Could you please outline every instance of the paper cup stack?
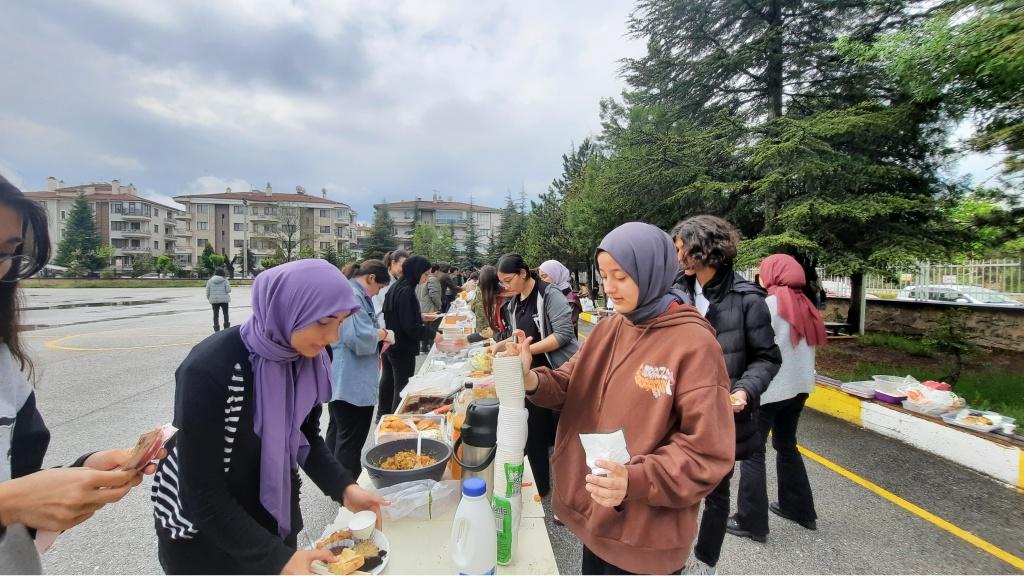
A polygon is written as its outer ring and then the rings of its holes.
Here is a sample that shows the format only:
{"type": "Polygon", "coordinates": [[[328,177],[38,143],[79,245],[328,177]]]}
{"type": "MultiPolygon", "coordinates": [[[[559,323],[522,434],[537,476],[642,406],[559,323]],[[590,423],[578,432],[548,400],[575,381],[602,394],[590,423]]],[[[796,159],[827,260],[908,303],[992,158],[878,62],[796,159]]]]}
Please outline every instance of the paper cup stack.
{"type": "Polygon", "coordinates": [[[492,506],[495,514],[498,531],[498,564],[510,564],[521,517],[522,503],[522,483],[524,467],[524,454],[528,433],[528,412],[525,405],[522,364],[518,357],[501,358],[494,358],[493,371],[495,387],[499,402],[496,455],[494,463],[493,500],[492,506]]]}

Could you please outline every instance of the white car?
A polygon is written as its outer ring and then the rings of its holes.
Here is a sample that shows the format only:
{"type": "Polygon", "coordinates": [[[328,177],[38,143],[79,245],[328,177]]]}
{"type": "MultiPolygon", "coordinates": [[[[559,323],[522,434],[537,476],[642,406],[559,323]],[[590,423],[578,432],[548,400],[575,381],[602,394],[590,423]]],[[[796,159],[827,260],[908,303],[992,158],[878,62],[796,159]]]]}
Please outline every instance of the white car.
{"type": "Polygon", "coordinates": [[[909,286],[899,291],[897,299],[902,300],[948,303],[1011,307],[1024,307],[1024,304],[1008,296],[982,286],[952,284],[927,285],[909,286]]]}

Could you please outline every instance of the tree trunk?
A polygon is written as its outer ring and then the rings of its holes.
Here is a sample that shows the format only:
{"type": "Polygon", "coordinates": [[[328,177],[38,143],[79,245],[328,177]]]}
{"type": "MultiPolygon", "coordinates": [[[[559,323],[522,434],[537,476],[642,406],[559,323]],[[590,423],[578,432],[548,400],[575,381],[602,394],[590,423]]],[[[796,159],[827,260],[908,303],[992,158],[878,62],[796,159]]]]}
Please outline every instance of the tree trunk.
{"type": "Polygon", "coordinates": [[[765,71],[766,88],[768,100],[768,120],[783,117],[784,63],[784,24],[782,10],[782,0],[770,0],[766,16],[768,24],[767,42],[768,46],[767,65],[765,71]]]}
{"type": "Polygon", "coordinates": [[[856,273],[851,276],[851,283],[850,304],[847,316],[847,323],[850,327],[851,332],[859,333],[860,322],[862,315],[867,312],[860,307],[863,301],[864,283],[864,273],[856,273]]]}

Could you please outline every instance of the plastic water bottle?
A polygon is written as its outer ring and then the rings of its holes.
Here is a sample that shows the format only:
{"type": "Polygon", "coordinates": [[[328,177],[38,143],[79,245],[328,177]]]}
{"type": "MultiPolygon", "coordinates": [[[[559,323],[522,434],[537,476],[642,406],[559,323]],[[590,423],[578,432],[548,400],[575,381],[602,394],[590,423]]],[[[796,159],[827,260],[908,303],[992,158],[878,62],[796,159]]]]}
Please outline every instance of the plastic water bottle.
{"type": "Polygon", "coordinates": [[[451,556],[453,572],[457,574],[483,575],[496,573],[497,546],[497,536],[493,511],[486,497],[486,482],[480,478],[469,478],[463,482],[463,496],[456,512],[451,535],[451,556]]]}

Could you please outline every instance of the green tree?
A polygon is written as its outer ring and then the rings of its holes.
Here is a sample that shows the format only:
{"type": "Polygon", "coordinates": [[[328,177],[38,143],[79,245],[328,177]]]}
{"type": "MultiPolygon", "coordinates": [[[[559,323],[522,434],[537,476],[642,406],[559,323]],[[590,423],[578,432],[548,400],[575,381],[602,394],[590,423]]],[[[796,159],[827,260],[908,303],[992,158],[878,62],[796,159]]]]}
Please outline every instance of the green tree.
{"type": "Polygon", "coordinates": [[[344,263],[344,261],[340,259],[337,251],[332,243],[320,251],[320,257],[335,266],[340,268],[344,263]]]}
{"type": "Polygon", "coordinates": [[[443,263],[451,265],[455,263],[457,257],[456,252],[454,235],[452,227],[441,227],[433,243],[431,261],[443,263]]]}
{"type": "Polygon", "coordinates": [[[941,3],[929,18],[885,36],[878,43],[870,44],[848,40],[842,45],[862,61],[879,61],[920,102],[941,102],[944,111],[954,118],[962,119],[970,115],[977,125],[977,133],[967,141],[969,149],[982,152],[1001,151],[1007,153],[1002,167],[1006,176],[1020,176],[1024,170],[1024,98],[1021,94],[1024,74],[1024,0],[954,0],[941,3]]]}
{"type": "Polygon", "coordinates": [[[84,194],[79,194],[73,203],[68,213],[63,229],[63,238],[58,245],[57,255],[54,261],[59,266],[70,266],[72,260],[77,259],[79,265],[88,271],[95,271],[100,270],[109,264],[109,260],[105,261],[95,253],[101,244],[93,212],[84,194]]]}
{"type": "Polygon", "coordinates": [[[492,242],[488,254],[488,260],[495,262],[501,255],[509,253],[521,253],[526,246],[526,238],[527,224],[521,205],[517,205],[510,192],[508,192],[505,206],[501,213],[501,219],[498,229],[492,242]]]}
{"type": "Polygon", "coordinates": [[[348,242],[340,243],[340,246],[337,252],[338,261],[343,265],[356,259],[355,258],[348,242]]]}
{"type": "Polygon", "coordinates": [[[299,250],[297,255],[297,259],[312,259],[317,258],[317,254],[311,247],[307,245],[303,245],[299,250]]]}
{"type": "Polygon", "coordinates": [[[218,254],[214,254],[209,257],[210,271],[211,274],[224,267],[226,259],[223,255],[218,254]]]}
{"type": "Polygon", "coordinates": [[[131,275],[133,278],[137,278],[153,272],[155,268],[155,259],[151,256],[147,254],[137,256],[133,259],[131,275]]]}
{"type": "Polygon", "coordinates": [[[284,253],[285,259],[278,261],[283,263],[295,259],[303,244],[301,240],[302,222],[302,216],[301,209],[294,206],[283,205],[278,207],[278,215],[279,221],[276,229],[278,245],[284,253]]]}
{"type": "Polygon", "coordinates": [[[397,245],[394,234],[394,222],[391,218],[386,209],[376,210],[371,234],[367,239],[363,255],[367,259],[382,259],[386,253],[395,250],[397,245]]]}
{"type": "Polygon", "coordinates": [[[417,223],[414,228],[413,233],[413,252],[426,258],[432,261],[436,259],[435,253],[435,249],[437,245],[438,237],[437,231],[435,227],[431,225],[422,223],[417,223]]]}
{"type": "Polygon", "coordinates": [[[154,269],[161,277],[166,274],[170,274],[170,267],[174,264],[173,259],[166,255],[160,255],[155,260],[153,264],[154,269]]]}
{"type": "Polygon", "coordinates": [[[464,245],[465,247],[463,258],[464,263],[469,269],[474,270],[480,268],[483,264],[483,258],[480,249],[480,239],[479,230],[476,223],[475,214],[473,207],[473,200],[471,195],[470,200],[470,209],[468,213],[468,218],[467,227],[464,245]]]}
{"type": "Polygon", "coordinates": [[[114,255],[114,249],[108,244],[101,244],[95,251],[96,257],[102,260],[104,269],[107,269],[111,266],[114,255]]]}
{"type": "Polygon", "coordinates": [[[216,268],[216,266],[213,261],[213,257],[216,256],[212,244],[207,243],[199,258],[197,267],[199,272],[206,275],[211,275],[216,268]]]}

